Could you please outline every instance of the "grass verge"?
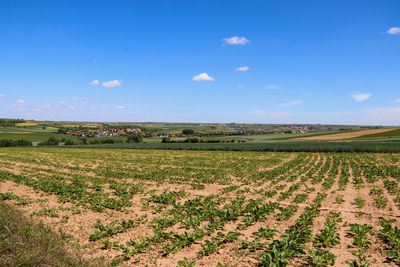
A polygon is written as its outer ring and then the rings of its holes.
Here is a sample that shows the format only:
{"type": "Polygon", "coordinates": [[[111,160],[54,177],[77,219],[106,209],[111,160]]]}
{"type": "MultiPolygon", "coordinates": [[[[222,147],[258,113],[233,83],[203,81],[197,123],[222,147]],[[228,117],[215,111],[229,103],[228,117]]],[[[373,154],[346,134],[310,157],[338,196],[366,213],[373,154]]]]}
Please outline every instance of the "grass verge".
{"type": "Polygon", "coordinates": [[[90,261],[84,259],[79,255],[78,251],[72,252],[66,249],[67,236],[57,234],[42,224],[43,223],[36,224],[31,220],[23,216],[22,213],[0,200],[0,266],[91,266],[107,266],[105,260],[101,259],[90,260],[90,261]]]}

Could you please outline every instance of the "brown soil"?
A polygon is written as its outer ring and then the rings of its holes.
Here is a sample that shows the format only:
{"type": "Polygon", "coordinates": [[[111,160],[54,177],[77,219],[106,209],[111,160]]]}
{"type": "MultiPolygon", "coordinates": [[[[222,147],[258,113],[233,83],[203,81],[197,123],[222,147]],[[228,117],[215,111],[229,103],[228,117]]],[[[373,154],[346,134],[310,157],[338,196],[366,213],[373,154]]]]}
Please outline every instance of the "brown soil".
{"type": "MultiPolygon", "coordinates": [[[[35,220],[42,221],[56,230],[60,229],[74,237],[75,242],[81,246],[86,257],[103,256],[109,259],[122,255],[122,251],[118,249],[101,250],[103,239],[93,242],[89,240],[90,232],[96,229],[92,226],[99,220],[105,225],[122,220],[135,220],[142,216],[147,216],[147,222],[125,232],[116,234],[108,239],[112,242],[118,241],[121,245],[130,240],[139,241],[154,234],[150,222],[155,218],[161,218],[166,215],[156,212],[153,208],[145,209],[142,204],[152,194],[184,190],[188,195],[178,200],[179,204],[197,197],[213,195],[226,198],[225,203],[237,197],[243,197],[247,200],[252,199],[261,199],[262,203],[277,202],[284,207],[295,204],[293,200],[297,194],[307,194],[308,198],[302,203],[297,204],[298,210],[292,217],[285,221],[279,221],[276,216],[279,212],[269,215],[266,222],[255,222],[246,229],[238,230],[241,219],[227,223],[224,227],[192,245],[168,256],[163,255],[161,246],[154,246],[149,251],[134,256],[124,264],[131,266],[174,266],[185,257],[189,259],[197,258],[196,266],[215,266],[219,263],[235,266],[257,266],[261,251],[251,252],[239,248],[243,240],[254,241],[255,237],[251,235],[261,227],[268,226],[277,230],[274,238],[278,240],[288,227],[294,224],[306,207],[312,203],[318,193],[326,193],[327,197],[322,203],[319,216],[314,220],[313,237],[320,232],[330,211],[340,211],[343,219],[339,229],[341,244],[329,250],[338,257],[335,266],[346,266],[346,261],[355,259],[351,252],[355,249],[348,232],[350,223],[371,224],[376,232],[379,228],[379,217],[400,219],[400,210],[394,200],[394,196],[388,194],[385,189],[385,197],[389,200],[386,208],[382,209],[378,208],[369,192],[373,186],[384,188],[382,178],[372,184],[367,183],[362,170],[361,175],[364,181],[362,187],[356,187],[352,180],[356,172],[349,165],[349,182],[344,190],[339,190],[339,180],[343,163],[362,161],[355,157],[347,156],[339,167],[339,172],[331,189],[325,190],[322,186],[322,182],[313,183],[313,178],[320,176],[327,178],[333,167],[333,153],[309,153],[304,158],[303,165],[296,166],[275,177],[279,182],[266,181],[262,183],[229,174],[229,184],[204,183],[204,189],[195,189],[188,183],[157,182],[150,180],[140,180],[133,178],[104,177],[96,174],[96,168],[101,167],[101,162],[80,163],[85,170],[73,168],[77,163],[65,161],[62,157],[54,157],[45,153],[37,157],[46,159],[46,164],[25,162],[23,156],[19,159],[0,154],[0,169],[11,173],[29,175],[38,179],[52,175],[56,171],[69,179],[75,175],[84,175],[88,180],[96,178],[107,179],[119,182],[142,183],[145,192],[132,196],[132,206],[123,211],[108,210],[100,213],[83,207],[76,203],[59,203],[57,196],[36,191],[29,187],[7,180],[0,183],[0,193],[12,192],[18,196],[33,201],[29,204],[24,206],[17,205],[17,201],[7,200],[28,214],[36,214],[44,208],[57,210],[58,217],[32,215],[35,220]],[[242,234],[237,241],[227,244],[209,256],[201,257],[197,256],[205,240],[210,240],[219,231],[225,234],[231,231],[240,231],[242,234]],[[280,193],[286,191],[295,183],[301,183],[301,187],[285,200],[279,201],[280,193]],[[281,185],[287,185],[274,196],[267,199],[264,192],[278,187],[281,185]],[[353,200],[359,196],[366,200],[366,205],[359,210],[353,200]],[[237,185],[242,192],[235,190],[225,193],[223,189],[230,185],[237,185]],[[335,200],[338,195],[343,195],[345,203],[337,204],[335,200]],[[29,169],[39,168],[40,171],[29,173],[29,169]],[[73,212],[78,208],[82,212],[78,214],[73,212]],[[322,173],[324,166],[327,171],[322,173]],[[294,177],[289,182],[288,177],[294,177]],[[308,189],[314,187],[313,191],[308,189]]],[[[381,250],[383,243],[376,235],[370,235],[373,245],[367,250],[370,256],[371,266],[395,266],[387,261],[381,250]]],[[[281,162],[272,167],[254,167],[257,171],[267,172],[291,162],[300,154],[294,153],[282,158],[281,162]]],[[[178,223],[165,230],[181,234],[194,231],[185,229],[178,223]]],[[[295,259],[296,264],[305,265],[307,256],[300,256],[295,259]]],[[[114,192],[107,183],[103,184],[104,192],[113,196],[114,192]]],[[[265,162],[275,154],[259,153],[265,157],[265,162]]],[[[378,159],[381,165],[388,163],[379,155],[378,159]]],[[[175,151],[168,155],[173,159],[179,156],[175,151]]],[[[179,168],[172,163],[164,166],[166,168],[179,168]]],[[[306,244],[307,249],[312,249],[314,245],[310,242],[306,244]]],[[[134,163],[123,168],[137,168],[134,163]]],[[[389,180],[398,181],[389,176],[389,180]]],[[[165,209],[173,208],[170,204],[165,209]]],[[[137,155],[130,155],[131,159],[137,155]]]]}

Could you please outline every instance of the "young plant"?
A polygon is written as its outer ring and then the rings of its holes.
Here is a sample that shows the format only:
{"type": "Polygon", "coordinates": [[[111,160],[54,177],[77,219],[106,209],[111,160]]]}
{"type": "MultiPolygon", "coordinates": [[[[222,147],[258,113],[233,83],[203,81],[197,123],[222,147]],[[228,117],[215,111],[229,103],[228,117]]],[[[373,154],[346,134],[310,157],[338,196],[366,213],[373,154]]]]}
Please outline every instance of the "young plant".
{"type": "Polygon", "coordinates": [[[332,266],[334,265],[336,260],[336,256],[332,253],[327,250],[321,249],[322,248],[317,248],[308,252],[309,257],[307,260],[308,264],[312,266],[320,267],[327,266],[332,266]]]}
{"type": "Polygon", "coordinates": [[[356,203],[357,208],[361,209],[362,208],[365,206],[365,199],[361,198],[362,197],[358,197],[354,199],[355,205],[356,203]]]}
{"type": "Polygon", "coordinates": [[[344,197],[344,195],[340,194],[342,195],[338,195],[335,199],[335,200],[337,204],[341,204],[345,202],[344,197]]]}

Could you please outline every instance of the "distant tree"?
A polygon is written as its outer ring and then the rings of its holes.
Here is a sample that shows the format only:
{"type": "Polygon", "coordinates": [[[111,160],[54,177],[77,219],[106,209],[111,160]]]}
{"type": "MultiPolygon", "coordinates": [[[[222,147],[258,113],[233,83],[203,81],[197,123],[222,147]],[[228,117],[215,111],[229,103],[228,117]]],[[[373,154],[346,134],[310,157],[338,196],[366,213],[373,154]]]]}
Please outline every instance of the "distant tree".
{"type": "Polygon", "coordinates": [[[161,143],[171,143],[171,138],[167,137],[163,137],[161,143]]]}
{"type": "Polygon", "coordinates": [[[20,119],[0,119],[0,126],[5,127],[14,127],[17,123],[21,123],[25,122],[24,120],[20,119]]]}
{"type": "Polygon", "coordinates": [[[54,137],[50,137],[47,141],[43,141],[37,145],[59,145],[60,140],[59,140],[54,137]]]}
{"type": "Polygon", "coordinates": [[[185,140],[185,143],[199,143],[200,141],[198,138],[194,137],[190,138],[186,138],[185,140]]]}
{"type": "Polygon", "coordinates": [[[100,142],[103,144],[113,144],[114,142],[114,140],[112,139],[100,139],[100,142]]]}
{"type": "Polygon", "coordinates": [[[184,129],[182,132],[183,135],[193,135],[194,134],[194,130],[192,129],[184,129]]]}
{"type": "Polygon", "coordinates": [[[66,133],[66,129],[64,128],[58,128],[57,133],[60,134],[65,134],[66,133]]]}
{"type": "Polygon", "coordinates": [[[99,138],[95,138],[91,140],[90,139],[90,144],[100,144],[101,143],[99,138]]]}
{"type": "Polygon", "coordinates": [[[66,140],[64,144],[67,145],[74,145],[74,143],[71,139],[67,139],[69,140],[66,140]]]}
{"type": "Polygon", "coordinates": [[[131,134],[127,136],[127,142],[130,143],[139,143],[143,142],[143,137],[141,135],[135,134],[131,134]]]}
{"type": "Polygon", "coordinates": [[[23,140],[13,140],[4,139],[0,140],[0,147],[4,147],[21,146],[32,146],[32,142],[31,141],[23,140]]]}

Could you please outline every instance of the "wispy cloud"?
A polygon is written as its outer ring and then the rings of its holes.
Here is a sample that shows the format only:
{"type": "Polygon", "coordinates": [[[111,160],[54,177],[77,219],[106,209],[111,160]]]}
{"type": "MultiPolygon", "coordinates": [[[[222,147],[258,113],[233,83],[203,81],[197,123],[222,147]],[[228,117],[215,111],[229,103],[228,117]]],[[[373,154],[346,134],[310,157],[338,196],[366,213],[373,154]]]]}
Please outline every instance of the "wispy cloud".
{"type": "Polygon", "coordinates": [[[74,111],[79,110],[75,107],[70,105],[61,104],[62,103],[58,104],[41,104],[34,107],[33,110],[37,112],[48,111],[55,111],[66,110],[70,110],[74,111]]]}
{"type": "Polygon", "coordinates": [[[364,117],[364,120],[371,123],[380,124],[387,124],[398,125],[400,122],[400,107],[382,107],[380,108],[375,108],[366,110],[364,117]]]}
{"type": "Polygon", "coordinates": [[[99,85],[101,83],[97,80],[92,80],[94,81],[89,82],[90,85],[95,86],[99,85]]]}
{"type": "Polygon", "coordinates": [[[223,41],[223,44],[238,45],[244,45],[250,42],[249,40],[242,36],[234,36],[229,38],[225,38],[221,41],[223,41]]]}
{"type": "Polygon", "coordinates": [[[300,100],[294,100],[290,101],[286,103],[281,104],[281,106],[285,107],[294,106],[302,104],[302,101],[300,100]]]}
{"type": "Polygon", "coordinates": [[[400,103],[400,98],[398,98],[393,101],[395,103],[400,103]]]}
{"type": "Polygon", "coordinates": [[[113,107],[117,110],[121,110],[125,109],[125,107],[120,105],[113,107]]]}
{"type": "Polygon", "coordinates": [[[341,112],[333,112],[330,114],[336,116],[339,123],[353,124],[376,125],[400,125],[400,107],[399,106],[395,107],[388,107],[366,108],[358,110],[349,110],[341,112]]]}
{"type": "Polygon", "coordinates": [[[251,113],[251,114],[261,116],[273,118],[285,118],[292,117],[294,114],[286,112],[267,112],[263,110],[256,110],[252,112],[251,113]]]}
{"type": "Polygon", "coordinates": [[[386,32],[391,35],[395,35],[400,33],[400,27],[393,27],[391,28],[386,32]]]}
{"type": "Polygon", "coordinates": [[[371,96],[371,94],[369,93],[365,93],[367,94],[352,94],[351,97],[357,102],[365,101],[366,100],[370,98],[371,96]]]}
{"type": "Polygon", "coordinates": [[[113,88],[119,86],[123,85],[122,84],[122,81],[120,80],[112,80],[114,81],[102,82],[102,86],[108,88],[113,88]]]}
{"type": "Polygon", "coordinates": [[[265,113],[265,111],[261,110],[254,110],[256,111],[252,111],[251,114],[256,115],[264,115],[265,113]]]}
{"type": "Polygon", "coordinates": [[[214,81],[215,79],[207,74],[208,73],[202,73],[198,75],[197,75],[192,78],[192,80],[199,82],[204,81],[214,81]]]}
{"type": "Polygon", "coordinates": [[[4,97],[5,95],[4,94],[0,94],[0,97],[4,97]]]}
{"type": "MultiPolygon", "coordinates": [[[[87,102],[86,98],[82,97],[74,97],[74,101],[79,102],[81,104],[88,104],[88,100],[87,102]]],[[[62,104],[63,104],[67,103],[64,101],[59,102],[62,104]]]]}
{"type": "Polygon", "coordinates": [[[266,88],[269,89],[280,89],[281,87],[277,85],[271,84],[272,85],[267,85],[266,88]]]}
{"type": "Polygon", "coordinates": [[[242,71],[242,72],[250,70],[249,69],[249,67],[247,66],[242,66],[244,67],[239,67],[234,70],[237,71],[242,71]]]}
{"type": "Polygon", "coordinates": [[[285,118],[292,117],[294,114],[286,112],[276,112],[268,114],[271,116],[269,117],[278,118],[285,118]]]}
{"type": "Polygon", "coordinates": [[[16,100],[16,103],[19,104],[24,104],[25,102],[25,100],[21,99],[16,100]]]}

